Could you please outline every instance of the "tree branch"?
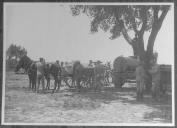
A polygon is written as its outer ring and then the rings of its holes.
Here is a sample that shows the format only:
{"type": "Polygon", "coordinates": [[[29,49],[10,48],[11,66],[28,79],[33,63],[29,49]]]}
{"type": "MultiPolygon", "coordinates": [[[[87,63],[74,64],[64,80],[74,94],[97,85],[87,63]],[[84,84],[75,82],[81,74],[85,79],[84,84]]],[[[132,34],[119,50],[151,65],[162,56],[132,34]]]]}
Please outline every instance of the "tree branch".
{"type": "Polygon", "coordinates": [[[143,35],[145,31],[147,23],[148,22],[144,21],[143,22],[141,29],[139,33],[141,35],[143,35]]]}
{"type": "Polygon", "coordinates": [[[161,15],[158,20],[158,29],[160,29],[164,19],[166,16],[169,10],[169,7],[167,7],[167,8],[163,10],[161,15]]]}
{"type": "Polygon", "coordinates": [[[132,27],[135,33],[137,34],[138,33],[138,29],[136,23],[136,19],[135,18],[137,17],[135,17],[133,8],[130,7],[130,9],[128,9],[128,14],[129,12],[130,19],[132,23],[132,27]]]}
{"type": "Polygon", "coordinates": [[[138,33],[139,32],[136,25],[135,18],[136,17],[132,17],[132,26],[135,33],[138,33]]]}
{"type": "Polygon", "coordinates": [[[124,26],[122,29],[122,33],[126,41],[131,45],[132,45],[132,41],[133,42],[129,35],[128,34],[126,29],[125,28],[124,26]]]}
{"type": "Polygon", "coordinates": [[[119,25],[122,26],[122,33],[126,41],[131,45],[132,45],[133,41],[132,40],[128,34],[123,20],[119,20],[117,16],[114,17],[118,20],[116,21],[119,21],[119,25]]]}
{"type": "Polygon", "coordinates": [[[140,31],[140,35],[143,35],[145,31],[147,24],[147,12],[150,7],[149,6],[143,10],[143,14],[144,14],[143,18],[142,22],[143,21],[142,27],[141,27],[140,31]]]}
{"type": "MultiPolygon", "coordinates": [[[[160,17],[159,18],[158,20],[157,18],[155,22],[154,20],[154,22],[151,33],[148,40],[147,51],[149,54],[152,54],[153,50],[154,42],[158,33],[160,29],[164,19],[166,16],[169,9],[170,8],[166,8],[165,11],[164,9],[160,17]]],[[[157,14],[154,14],[154,18],[156,18],[157,15],[158,17],[158,14],[156,11],[157,14]]]]}
{"type": "Polygon", "coordinates": [[[158,18],[159,6],[154,6],[153,10],[154,8],[154,22],[155,24],[158,20],[158,18]]]}

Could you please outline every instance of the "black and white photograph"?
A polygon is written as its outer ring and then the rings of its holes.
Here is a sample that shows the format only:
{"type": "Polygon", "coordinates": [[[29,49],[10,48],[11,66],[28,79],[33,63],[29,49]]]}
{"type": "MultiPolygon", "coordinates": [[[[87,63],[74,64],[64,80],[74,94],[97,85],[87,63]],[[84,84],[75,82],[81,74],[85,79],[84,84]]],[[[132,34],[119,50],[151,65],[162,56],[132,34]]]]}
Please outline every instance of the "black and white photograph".
{"type": "Polygon", "coordinates": [[[75,2],[70,3],[58,2],[53,3],[47,2],[15,2],[3,2],[3,74],[1,123],[5,125],[51,125],[60,126],[64,125],[71,126],[174,126],[175,117],[174,98],[175,93],[174,86],[174,3],[159,3],[155,2],[149,3],[127,2],[123,3],[115,2],[101,2],[97,3],[91,2],[87,3],[75,2]]]}

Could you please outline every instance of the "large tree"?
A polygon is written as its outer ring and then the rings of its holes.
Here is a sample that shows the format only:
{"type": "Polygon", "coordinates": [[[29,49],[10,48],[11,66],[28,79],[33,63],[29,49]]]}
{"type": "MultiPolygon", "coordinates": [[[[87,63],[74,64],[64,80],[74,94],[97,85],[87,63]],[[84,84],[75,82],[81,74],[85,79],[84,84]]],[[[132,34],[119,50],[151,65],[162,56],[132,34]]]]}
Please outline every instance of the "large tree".
{"type": "MultiPolygon", "coordinates": [[[[111,35],[110,39],[115,39],[123,35],[123,36],[128,44],[132,46],[133,50],[133,53],[135,57],[139,57],[141,61],[145,62],[145,68],[147,71],[150,67],[150,60],[152,60],[154,56],[153,55],[153,49],[155,41],[155,40],[164,20],[170,8],[170,5],[73,5],[75,6],[71,6],[71,8],[73,16],[76,16],[82,13],[83,13],[90,17],[91,21],[91,29],[90,29],[92,33],[98,32],[99,28],[106,32],[108,31],[112,34],[111,35]],[[149,32],[149,36],[147,42],[147,46],[145,50],[145,43],[144,36],[145,32],[149,32]]],[[[146,87],[147,91],[150,91],[151,85],[151,75],[147,73],[148,76],[146,82],[147,80],[146,87]]]]}
{"type": "Polygon", "coordinates": [[[91,20],[91,29],[90,29],[92,33],[98,32],[99,28],[105,31],[110,31],[111,35],[110,39],[115,39],[123,35],[128,44],[132,46],[134,54],[135,57],[139,56],[141,60],[146,62],[147,65],[149,65],[150,58],[151,60],[153,56],[153,49],[155,40],[157,35],[168,12],[171,6],[167,5],[73,5],[75,6],[71,6],[71,8],[73,16],[76,16],[82,13],[83,13],[89,16],[91,20]],[[150,34],[147,43],[147,48],[145,49],[144,33],[148,31],[150,34]]]}

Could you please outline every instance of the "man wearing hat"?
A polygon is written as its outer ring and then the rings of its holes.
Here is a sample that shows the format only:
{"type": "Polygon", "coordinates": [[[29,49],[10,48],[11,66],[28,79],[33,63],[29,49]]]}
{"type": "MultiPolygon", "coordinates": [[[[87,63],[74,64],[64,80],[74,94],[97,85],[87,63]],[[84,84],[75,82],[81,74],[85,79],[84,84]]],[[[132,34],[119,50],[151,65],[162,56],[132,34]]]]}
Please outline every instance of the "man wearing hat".
{"type": "Polygon", "coordinates": [[[99,60],[95,62],[93,62],[95,66],[97,66],[101,64],[102,62],[99,60]]]}
{"type": "Polygon", "coordinates": [[[61,62],[61,67],[64,67],[64,62],[61,62]]]}
{"type": "Polygon", "coordinates": [[[58,66],[60,66],[60,64],[59,59],[58,61],[57,59],[55,64],[58,66]]]}
{"type": "Polygon", "coordinates": [[[157,53],[154,53],[154,57],[151,61],[152,67],[149,71],[150,75],[151,73],[152,79],[152,89],[151,87],[152,91],[152,99],[153,97],[156,101],[158,97],[160,92],[160,67],[157,63],[157,59],[158,55],[157,53]]]}
{"type": "Polygon", "coordinates": [[[93,67],[93,61],[91,60],[89,60],[89,64],[88,65],[89,67],[93,67]]]}
{"type": "Polygon", "coordinates": [[[41,81],[42,83],[42,87],[43,91],[45,89],[44,85],[45,87],[44,83],[45,84],[44,78],[45,80],[44,72],[45,68],[44,70],[45,66],[44,68],[45,64],[45,60],[43,58],[39,58],[39,62],[36,63],[37,69],[37,84],[38,82],[37,87],[37,91],[36,89],[37,93],[39,91],[40,83],[41,81]]]}
{"type": "Polygon", "coordinates": [[[135,72],[136,76],[137,91],[137,100],[139,100],[143,99],[143,95],[145,87],[145,79],[146,75],[145,74],[145,70],[143,66],[144,63],[139,59],[139,62],[135,72]]]}

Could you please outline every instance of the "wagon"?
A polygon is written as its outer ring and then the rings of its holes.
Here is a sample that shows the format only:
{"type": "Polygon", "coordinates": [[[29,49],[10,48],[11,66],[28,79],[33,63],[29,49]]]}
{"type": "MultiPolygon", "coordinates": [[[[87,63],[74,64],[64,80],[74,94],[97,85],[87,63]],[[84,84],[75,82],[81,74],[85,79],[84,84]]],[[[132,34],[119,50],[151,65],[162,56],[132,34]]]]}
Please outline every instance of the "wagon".
{"type": "MultiPolygon", "coordinates": [[[[135,81],[135,71],[138,64],[138,60],[133,57],[124,57],[120,56],[116,58],[113,63],[113,74],[112,79],[113,77],[113,83],[116,88],[119,88],[123,86],[125,82],[135,81]]],[[[171,88],[171,65],[167,65],[161,64],[160,67],[160,83],[161,87],[160,88],[162,92],[166,92],[168,89],[170,92],[171,88]]]]}
{"type": "Polygon", "coordinates": [[[129,81],[130,80],[135,80],[135,71],[138,64],[138,63],[137,59],[136,59],[132,57],[124,57],[120,56],[116,58],[113,63],[113,72],[112,70],[113,77],[112,75],[113,82],[116,88],[119,88],[123,86],[125,82],[129,81]]]}
{"type": "Polygon", "coordinates": [[[171,75],[172,77],[171,65],[160,65],[160,83],[161,87],[160,85],[161,89],[160,87],[162,93],[165,93],[166,91],[171,92],[171,86],[172,82],[171,84],[172,79],[171,75]]]}

